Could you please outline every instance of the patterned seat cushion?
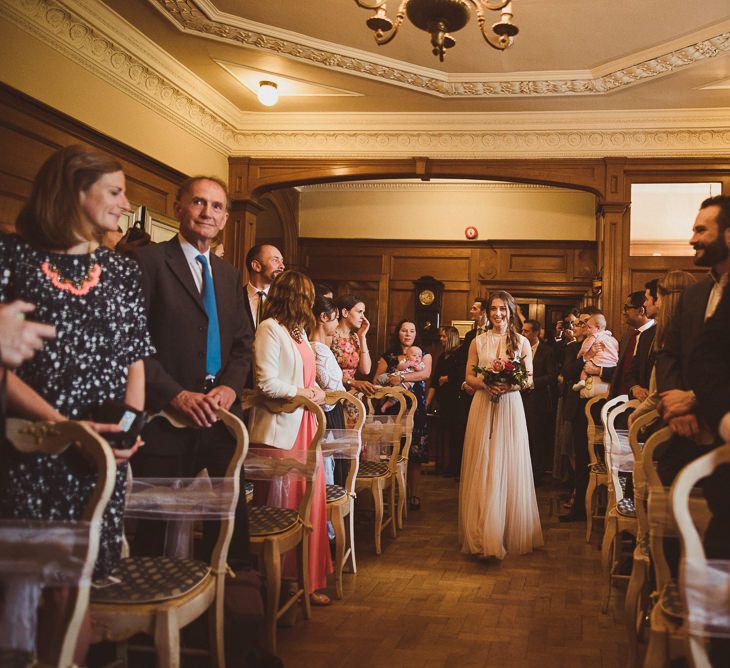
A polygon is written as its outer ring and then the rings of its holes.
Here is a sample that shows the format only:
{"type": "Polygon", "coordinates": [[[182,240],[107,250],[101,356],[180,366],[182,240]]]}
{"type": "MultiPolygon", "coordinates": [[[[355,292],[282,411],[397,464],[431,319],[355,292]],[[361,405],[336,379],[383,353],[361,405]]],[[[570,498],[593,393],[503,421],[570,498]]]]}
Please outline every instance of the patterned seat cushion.
{"type": "Polygon", "coordinates": [[[91,600],[96,603],[135,604],[158,602],[176,598],[188,592],[206,578],[210,571],[209,565],[199,561],[161,556],[154,557],[134,557],[123,559],[112,575],[122,581],[99,589],[92,589],[91,600]]]}
{"type": "Polygon", "coordinates": [[[271,506],[253,506],[249,508],[249,530],[250,536],[259,536],[284,532],[294,527],[300,523],[300,516],[296,510],[271,506]]]}
{"type": "Polygon", "coordinates": [[[388,464],[384,462],[363,461],[360,465],[357,477],[359,478],[378,477],[386,475],[389,471],[388,464]]]}
{"type": "Polygon", "coordinates": [[[684,611],[677,583],[673,580],[666,584],[660,595],[659,601],[659,605],[663,612],[670,616],[679,618],[684,616],[684,611]]]}
{"type": "Polygon", "coordinates": [[[333,502],[338,500],[346,496],[346,490],[341,486],[332,484],[326,486],[326,499],[327,503],[333,502]]]}
{"type": "Polygon", "coordinates": [[[636,513],[633,501],[632,499],[623,498],[617,502],[617,512],[621,515],[627,517],[636,517],[636,513]]]}
{"type": "Polygon", "coordinates": [[[590,471],[591,473],[600,474],[604,474],[608,471],[607,470],[605,466],[602,462],[598,462],[595,464],[590,465],[590,471]]]}

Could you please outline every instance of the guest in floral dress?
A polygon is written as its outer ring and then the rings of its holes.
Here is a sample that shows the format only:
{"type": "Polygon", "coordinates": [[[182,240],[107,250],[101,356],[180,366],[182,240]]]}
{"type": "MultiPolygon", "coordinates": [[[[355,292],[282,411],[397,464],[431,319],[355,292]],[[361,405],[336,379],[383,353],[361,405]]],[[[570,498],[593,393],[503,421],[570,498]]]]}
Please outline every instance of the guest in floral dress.
{"type": "MultiPolygon", "coordinates": [[[[53,154],[40,169],[29,200],[17,218],[16,226],[19,236],[0,235],[0,303],[21,299],[37,305],[32,318],[56,327],[56,338],[47,342],[39,352],[9,375],[10,408],[31,418],[55,421],[86,418],[92,408],[107,400],[120,400],[141,411],[144,405],[144,357],[154,353],[147,328],[138,267],[134,261],[98,245],[103,232],[116,229],[121,213],[129,208],[121,165],[109,157],[72,145],[53,154]]],[[[45,520],[77,520],[93,490],[96,476],[71,456],[26,455],[9,448],[1,458],[7,482],[0,491],[0,517],[45,520]]],[[[130,450],[114,450],[117,461],[116,484],[102,519],[100,543],[94,578],[105,578],[120,560],[123,535],[122,525],[127,461],[137,449],[137,445],[130,450]]],[[[43,628],[39,632],[39,652],[43,652],[43,628]]],[[[77,654],[77,663],[83,660],[83,648],[77,654]]]]}
{"type": "Polygon", "coordinates": [[[365,315],[365,303],[354,295],[345,295],[337,300],[337,305],[340,311],[340,319],[332,338],[331,349],[343,373],[343,383],[346,389],[362,392],[368,395],[372,394],[376,389],[374,385],[368,381],[355,379],[355,374],[359,373],[366,376],[370,374],[372,364],[366,337],[370,324],[365,315]]]}

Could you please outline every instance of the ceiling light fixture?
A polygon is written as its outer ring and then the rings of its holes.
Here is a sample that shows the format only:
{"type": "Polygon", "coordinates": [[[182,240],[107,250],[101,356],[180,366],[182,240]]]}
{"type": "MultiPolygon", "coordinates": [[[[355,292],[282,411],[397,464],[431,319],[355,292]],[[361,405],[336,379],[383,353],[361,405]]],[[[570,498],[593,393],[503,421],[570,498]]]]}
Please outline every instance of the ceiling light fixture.
{"type": "Polygon", "coordinates": [[[418,28],[430,33],[433,53],[443,63],[445,49],[452,48],[456,42],[450,33],[458,31],[466,25],[470,17],[470,9],[474,9],[481,32],[486,42],[495,49],[504,50],[512,44],[514,36],[519,32],[518,27],[512,24],[512,3],[508,0],[403,0],[398,8],[394,23],[387,16],[386,1],[354,0],[358,6],[366,9],[375,10],[375,14],[366,21],[366,25],[373,31],[375,40],[378,45],[387,44],[393,39],[406,16],[418,28]],[[502,12],[500,21],[491,26],[492,34],[487,32],[484,10],[497,11],[502,12]]]}
{"type": "Polygon", "coordinates": [[[259,88],[257,96],[260,103],[266,106],[273,106],[278,102],[279,96],[278,87],[276,83],[271,81],[261,80],[263,81],[259,81],[259,88]]]}

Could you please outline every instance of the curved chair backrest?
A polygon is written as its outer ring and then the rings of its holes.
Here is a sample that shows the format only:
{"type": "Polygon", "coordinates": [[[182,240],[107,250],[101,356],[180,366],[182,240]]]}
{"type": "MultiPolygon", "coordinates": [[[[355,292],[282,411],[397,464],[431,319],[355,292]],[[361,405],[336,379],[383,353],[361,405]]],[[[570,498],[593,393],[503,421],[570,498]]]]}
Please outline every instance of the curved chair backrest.
{"type": "Polygon", "coordinates": [[[350,429],[357,431],[360,438],[360,446],[354,458],[350,459],[350,463],[345,488],[349,495],[354,495],[356,478],[359,467],[359,458],[362,446],[361,435],[366,416],[366,408],[362,401],[349,392],[339,391],[326,392],[326,403],[329,405],[341,402],[349,405],[353,409],[355,416],[355,420],[350,429]]]}
{"type": "Polygon", "coordinates": [[[619,470],[627,472],[633,471],[633,452],[629,447],[628,436],[624,431],[620,433],[616,426],[616,420],[621,417],[627,411],[635,409],[639,404],[639,400],[631,400],[617,405],[608,411],[607,422],[606,448],[607,456],[607,464],[611,481],[609,488],[613,487],[616,503],[623,498],[623,489],[619,482],[618,476],[619,470]]]}
{"type": "Polygon", "coordinates": [[[726,593],[730,584],[730,562],[708,564],[701,540],[699,528],[709,519],[706,513],[697,511],[697,507],[691,503],[691,493],[699,481],[710,476],[718,466],[730,464],[730,443],[713,450],[685,466],[675,479],[670,492],[671,509],[679,531],[684,561],[680,574],[680,589],[687,613],[688,646],[692,665],[696,668],[711,668],[703,637],[718,632],[726,634],[730,631],[728,627],[728,603],[726,593]],[[716,627],[708,634],[707,627],[716,627]]]}
{"type": "Polygon", "coordinates": [[[604,460],[609,476],[608,491],[609,497],[608,508],[614,507],[616,500],[616,493],[615,488],[616,484],[611,473],[610,448],[611,443],[608,425],[608,416],[610,412],[623,403],[628,402],[628,395],[624,394],[605,401],[601,407],[600,413],[603,432],[604,460]]]}
{"type": "Polygon", "coordinates": [[[305,463],[293,456],[286,457],[288,450],[280,449],[276,463],[277,469],[283,473],[297,471],[306,478],[307,484],[298,509],[299,514],[308,525],[314,487],[313,483],[320,469],[321,449],[321,441],[325,431],[326,419],[322,408],[311,400],[300,395],[289,399],[273,399],[266,396],[258,390],[245,390],[242,396],[242,406],[246,409],[253,407],[261,408],[273,413],[291,413],[303,408],[309,410],[316,418],[317,427],[307,448],[307,454],[305,463]]]}
{"type": "MultiPolygon", "coordinates": [[[[59,627],[66,628],[59,645],[53,652],[57,659],[54,664],[60,666],[71,666],[82,622],[88,606],[90,581],[99,548],[101,519],[115,483],[116,467],[111,449],[104,439],[87,425],[81,422],[70,421],[57,423],[36,423],[9,417],[6,427],[7,439],[20,452],[53,455],[62,455],[71,444],[91,463],[96,472],[96,485],[83,510],[80,520],[88,523],[88,538],[84,553],[73,555],[82,561],[80,585],[71,594],[65,619],[59,621],[59,627]]],[[[32,522],[27,525],[32,528],[32,522]]]]}
{"type": "MultiPolygon", "coordinates": [[[[398,412],[393,416],[395,423],[401,427],[404,436],[408,430],[405,429],[408,406],[404,388],[400,387],[380,387],[372,394],[366,397],[366,405],[368,415],[375,415],[375,406],[373,402],[380,399],[393,398],[398,404],[398,412]]],[[[394,441],[391,453],[389,457],[389,468],[394,472],[401,450],[401,438],[396,442],[394,441]]],[[[410,439],[407,446],[410,448],[410,439]]]]}
{"type": "MultiPolygon", "coordinates": [[[[223,518],[220,523],[220,530],[211,557],[211,566],[219,570],[225,568],[228,552],[234,529],[234,516],[240,493],[240,474],[242,465],[248,451],[249,439],[247,430],[243,422],[229,411],[218,407],[215,413],[234,438],[236,443],[224,477],[232,480],[232,496],[229,516],[223,518]]],[[[166,419],[174,428],[187,428],[194,427],[193,423],[180,414],[163,411],[155,415],[150,419],[166,419]]]]}
{"type": "Polygon", "coordinates": [[[584,408],[587,424],[587,437],[589,460],[589,465],[594,465],[598,464],[598,447],[603,454],[604,446],[604,429],[600,417],[601,408],[608,398],[608,394],[599,394],[589,399],[585,404],[584,408]]]}
{"type": "Polygon", "coordinates": [[[653,422],[658,418],[658,412],[654,410],[640,416],[633,422],[629,431],[629,442],[634,458],[634,473],[633,477],[634,491],[634,502],[639,528],[639,537],[647,536],[648,532],[648,520],[646,506],[648,495],[648,484],[644,470],[643,455],[644,442],[639,441],[642,429],[653,422]]]}
{"type": "Polygon", "coordinates": [[[403,389],[403,394],[407,403],[406,413],[404,418],[405,422],[405,427],[404,440],[401,449],[401,455],[404,460],[408,460],[408,458],[412,442],[415,414],[418,407],[416,396],[411,392],[409,390],[403,389]]]}

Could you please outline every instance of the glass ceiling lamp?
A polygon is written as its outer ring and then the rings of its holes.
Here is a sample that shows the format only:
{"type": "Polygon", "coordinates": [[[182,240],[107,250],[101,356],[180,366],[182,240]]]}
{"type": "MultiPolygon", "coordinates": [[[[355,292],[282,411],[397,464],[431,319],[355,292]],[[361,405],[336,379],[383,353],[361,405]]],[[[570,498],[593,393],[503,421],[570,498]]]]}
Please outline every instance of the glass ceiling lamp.
{"type": "Polygon", "coordinates": [[[276,83],[271,81],[260,81],[257,96],[260,103],[266,106],[273,106],[277,103],[279,98],[278,87],[276,83]]]}
{"type": "Polygon", "coordinates": [[[504,50],[512,44],[514,36],[520,31],[511,22],[513,17],[511,0],[402,0],[395,17],[395,21],[391,21],[387,14],[386,1],[354,0],[358,7],[376,11],[365,23],[373,31],[375,40],[378,45],[387,44],[393,39],[406,16],[418,28],[430,33],[433,53],[443,63],[445,49],[452,48],[456,42],[451,34],[463,28],[469,21],[471,10],[475,12],[480,30],[486,42],[495,49],[504,50]],[[501,20],[491,26],[491,33],[487,31],[485,10],[501,12],[501,20]]]}

